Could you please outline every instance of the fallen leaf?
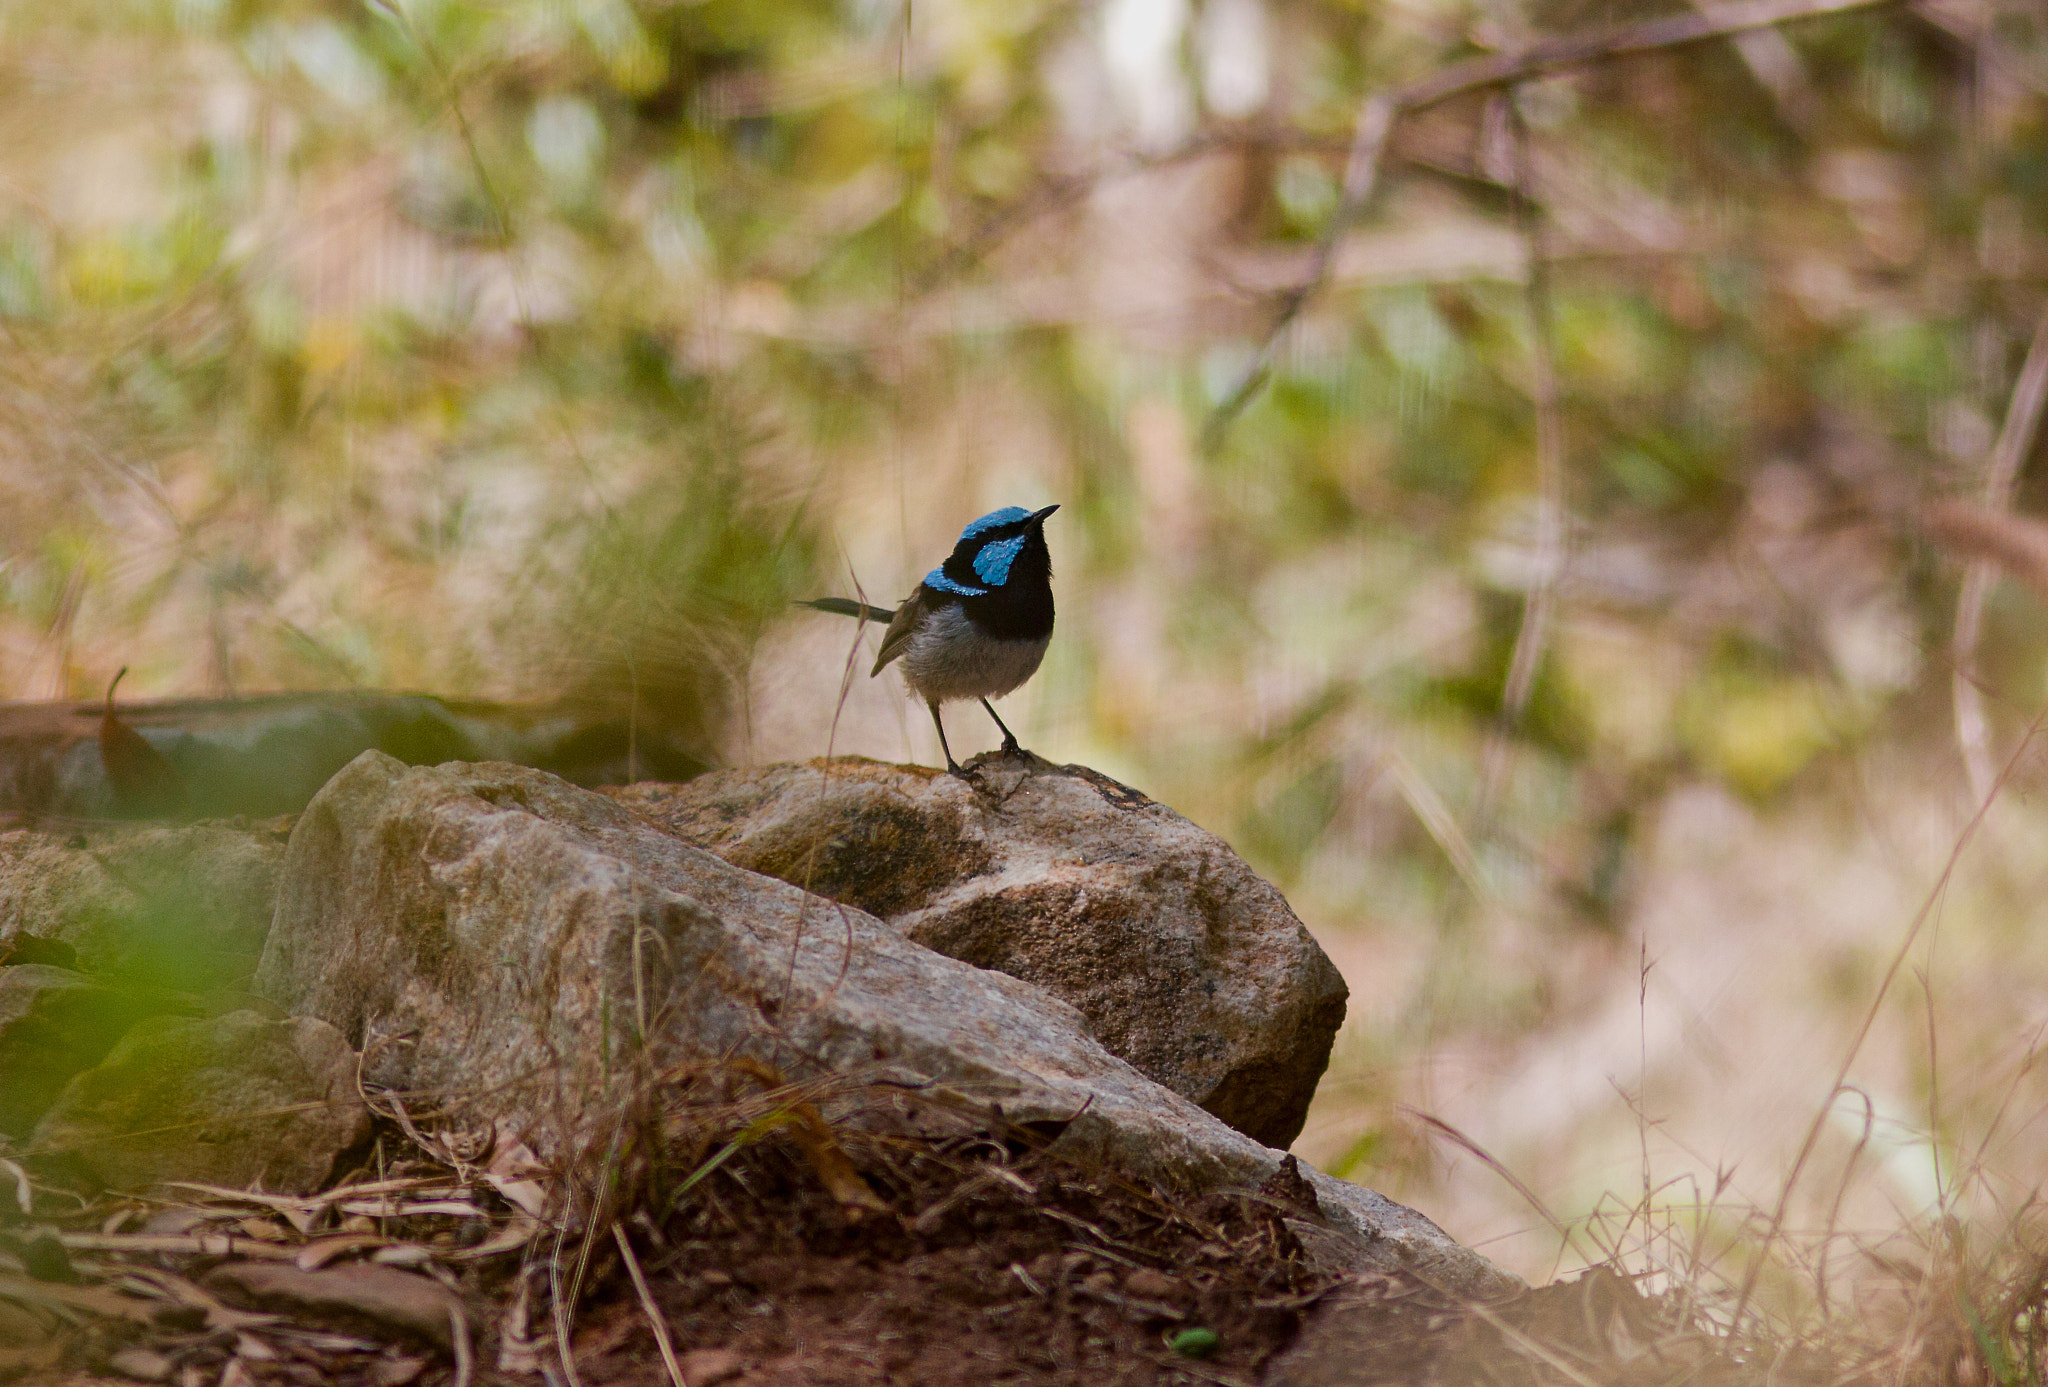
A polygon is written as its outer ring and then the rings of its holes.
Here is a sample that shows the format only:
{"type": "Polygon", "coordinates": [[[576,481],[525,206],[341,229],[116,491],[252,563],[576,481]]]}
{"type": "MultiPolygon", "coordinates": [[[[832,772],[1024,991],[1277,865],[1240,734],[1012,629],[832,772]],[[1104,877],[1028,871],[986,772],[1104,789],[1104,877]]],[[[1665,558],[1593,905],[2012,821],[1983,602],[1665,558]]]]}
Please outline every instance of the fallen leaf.
{"type": "Polygon", "coordinates": [[[139,1381],[156,1382],[167,1380],[172,1372],[172,1363],[165,1355],[143,1347],[129,1347],[112,1354],[107,1365],[116,1372],[139,1381]]]}
{"type": "Polygon", "coordinates": [[[204,1278],[204,1285],[226,1297],[297,1318],[336,1323],[344,1327],[366,1323],[403,1332],[446,1351],[453,1349],[453,1325],[462,1321],[464,1310],[460,1297],[433,1279],[389,1266],[361,1263],[306,1272],[280,1263],[234,1263],[216,1269],[204,1278]]]}
{"type": "Polygon", "coordinates": [[[129,1289],[155,1296],[184,1308],[201,1312],[208,1329],[236,1331],[275,1323],[277,1316],[238,1309],[227,1305],[195,1283],[174,1273],[146,1267],[128,1267],[123,1270],[120,1284],[129,1289]]]}
{"type": "Polygon", "coordinates": [[[279,1356],[277,1350],[248,1334],[241,1334],[237,1336],[235,1351],[237,1358],[258,1362],[276,1361],[279,1356]]]}
{"type": "Polygon", "coordinates": [[[829,1193],[845,1210],[882,1214],[890,1213],[890,1206],[880,1198],[860,1175],[837,1141],[831,1129],[814,1106],[808,1103],[798,1103],[790,1110],[794,1120],[789,1125],[789,1130],[829,1193]]]}
{"type": "Polygon", "coordinates": [[[19,1276],[0,1274],[0,1296],[26,1304],[78,1310],[108,1318],[118,1318],[146,1324],[154,1321],[157,1312],[149,1301],[122,1295],[101,1287],[68,1285],[40,1282],[19,1276]]]}
{"type": "Polygon", "coordinates": [[[369,1378],[374,1387],[403,1387],[417,1379],[427,1366],[427,1360],[420,1357],[384,1358],[371,1367],[369,1378]]]}
{"type": "Polygon", "coordinates": [[[447,1254],[445,1261],[471,1261],[520,1249],[528,1244],[541,1229],[542,1225],[522,1212],[503,1228],[482,1243],[447,1254]]]}

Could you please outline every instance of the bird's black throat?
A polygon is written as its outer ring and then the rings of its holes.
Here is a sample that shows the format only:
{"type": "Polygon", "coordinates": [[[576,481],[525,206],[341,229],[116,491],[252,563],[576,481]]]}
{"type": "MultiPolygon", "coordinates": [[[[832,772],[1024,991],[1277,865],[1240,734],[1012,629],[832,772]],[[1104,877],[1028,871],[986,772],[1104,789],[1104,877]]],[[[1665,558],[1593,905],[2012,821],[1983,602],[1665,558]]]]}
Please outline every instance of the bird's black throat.
{"type": "MultiPolygon", "coordinates": [[[[979,630],[990,637],[1009,640],[1040,640],[1049,637],[1054,625],[1055,610],[1051,584],[1051,556],[1040,526],[1033,524],[1026,533],[1026,543],[1012,563],[1005,581],[979,596],[960,595],[926,587],[926,602],[943,606],[940,600],[957,601],[979,630]]],[[[980,545],[961,544],[942,566],[947,577],[965,586],[988,587],[972,566],[980,545]]]]}

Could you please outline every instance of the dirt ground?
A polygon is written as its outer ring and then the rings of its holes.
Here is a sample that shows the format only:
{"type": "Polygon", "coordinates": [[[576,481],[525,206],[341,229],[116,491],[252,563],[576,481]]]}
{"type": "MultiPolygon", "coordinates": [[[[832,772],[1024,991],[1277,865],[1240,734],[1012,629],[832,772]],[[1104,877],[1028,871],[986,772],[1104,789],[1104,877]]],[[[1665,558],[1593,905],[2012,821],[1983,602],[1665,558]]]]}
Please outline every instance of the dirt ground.
{"type": "Polygon", "coordinates": [[[828,1127],[807,1102],[784,1094],[658,1162],[615,1161],[586,1189],[585,1216],[557,1222],[522,1214],[540,1187],[493,1175],[498,1156],[424,1159],[416,1135],[385,1128],[379,1150],[335,1190],[300,1201],[219,1190],[186,1205],[96,1200],[58,1222],[0,1221],[0,1380],[64,1387],[155,1381],[179,1387],[676,1387],[801,1387],[1219,1384],[1501,1383],[1501,1387],[1756,1381],[1695,1326],[1605,1271],[1489,1307],[1458,1306],[1398,1273],[1341,1275],[1317,1268],[1288,1225],[1313,1214],[1308,1186],[1286,1168],[1263,1188],[1182,1198],[1072,1165],[1031,1141],[972,1132],[943,1140],[828,1127]],[[390,1217],[341,1216],[375,1189],[390,1217]],[[562,1362],[552,1331],[569,1320],[573,1367],[562,1362]],[[298,1286],[257,1288],[258,1270],[298,1286]]]}
{"type": "MultiPolygon", "coordinates": [[[[952,1153],[893,1152],[896,1178],[927,1196],[917,1210],[850,1211],[830,1197],[793,1151],[766,1151],[670,1223],[647,1275],[678,1346],[751,1387],[851,1387],[900,1382],[946,1387],[999,1383],[1148,1384],[1255,1381],[1263,1362],[1290,1342],[1302,1311],[1329,1282],[1313,1273],[1282,1219],[1292,1211],[1277,1197],[1239,1196],[1186,1205],[1129,1185],[1085,1177],[1044,1156],[992,1159],[963,1170],[952,1153]]],[[[589,1387],[669,1387],[667,1372],[629,1277],[609,1276],[576,1341],[579,1370],[589,1387]]]]}

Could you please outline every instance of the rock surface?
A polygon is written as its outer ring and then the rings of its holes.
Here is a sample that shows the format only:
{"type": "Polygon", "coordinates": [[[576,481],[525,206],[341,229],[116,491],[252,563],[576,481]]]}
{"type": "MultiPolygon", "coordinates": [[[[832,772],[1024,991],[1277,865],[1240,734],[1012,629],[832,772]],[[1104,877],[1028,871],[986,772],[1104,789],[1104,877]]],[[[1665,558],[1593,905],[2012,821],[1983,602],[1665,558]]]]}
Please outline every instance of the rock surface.
{"type": "Polygon", "coordinates": [[[367,1139],[370,1118],[357,1093],[357,1058],[334,1027],[309,1016],[274,1022],[251,1010],[206,1019],[154,1017],[135,1024],[99,1065],[74,1077],[35,1128],[28,1147],[36,1155],[68,1157],[111,1189],[138,1190],[162,1181],[185,1180],[290,1193],[310,1192],[327,1179],[337,1155],[367,1139]]]}
{"type": "Polygon", "coordinates": [[[218,822],[176,826],[99,826],[66,834],[24,829],[0,833],[0,962],[24,956],[65,963],[88,973],[159,989],[205,990],[247,981],[260,955],[269,926],[285,836],[282,822],[250,825],[218,822]]]}
{"type": "Polygon", "coordinates": [[[1023,757],[978,759],[973,778],[855,758],[712,772],[683,785],[640,784],[607,792],[680,837],[748,870],[763,873],[876,916],[907,939],[960,961],[1036,984],[1079,1010],[1105,1049],[1259,1142],[1283,1148],[1298,1135],[1345,1011],[1346,984],[1278,891],[1254,873],[1225,843],[1171,810],[1095,772],[1023,757]]]}
{"type": "Polygon", "coordinates": [[[100,1062],[137,1015],[135,1000],[69,969],[37,964],[0,967],[0,1135],[24,1137],[74,1074],[100,1062]]]}
{"type": "MultiPolygon", "coordinates": [[[[289,1009],[325,1019],[366,1052],[366,1075],[381,1084],[465,1095],[472,1119],[506,1118],[542,1156],[573,1157],[608,1135],[645,1074],[748,1057],[793,1078],[827,1074],[881,1076],[938,1104],[945,1097],[1059,1134],[1055,1147],[1170,1187],[1262,1183],[1282,1159],[1104,1050],[1079,1012],[1034,985],[935,954],[858,908],[835,905],[684,843],[618,803],[540,772],[499,764],[415,768],[367,752],[322,788],[294,828],[256,989],[289,1009]]],[[[1311,1180],[1324,1217],[1358,1264],[1415,1266],[1440,1283],[1482,1294],[1517,1283],[1420,1216],[1365,1189],[1316,1174],[1311,1180]]]]}

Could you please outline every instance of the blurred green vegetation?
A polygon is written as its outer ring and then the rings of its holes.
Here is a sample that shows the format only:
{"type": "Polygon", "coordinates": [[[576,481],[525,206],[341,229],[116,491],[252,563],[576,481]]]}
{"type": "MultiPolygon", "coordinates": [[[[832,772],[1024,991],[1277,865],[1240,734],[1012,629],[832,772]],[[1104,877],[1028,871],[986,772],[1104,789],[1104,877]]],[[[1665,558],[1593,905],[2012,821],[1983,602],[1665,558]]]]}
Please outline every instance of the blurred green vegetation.
{"type": "MultiPolygon", "coordinates": [[[[1950,635],[1960,567],[1916,531],[1918,504],[1979,489],[2048,280],[2048,17],[2010,0],[1914,0],[1586,68],[1449,103],[1399,128],[1375,199],[1260,390],[1211,450],[1199,446],[1334,209],[1352,123],[1366,94],[1489,50],[1682,8],[1600,0],[1210,0],[996,1],[654,0],[15,3],[0,19],[0,692],[89,697],[125,662],[134,694],[370,685],[503,699],[575,694],[623,702],[727,755],[745,755],[744,705],[766,686],[829,705],[839,665],[812,679],[780,639],[789,597],[861,582],[891,601],[980,509],[1058,499],[1059,638],[1028,700],[1034,745],[1124,775],[1232,839],[1287,888],[1361,989],[1312,1154],[1394,1190],[1426,1190],[1442,1166],[1395,1112],[1431,1094],[1410,1063],[1449,1035],[1509,1048],[1635,992],[1646,863],[1674,797],[1705,787],[1765,820],[1838,794],[1873,754],[1924,768],[1885,783],[1953,789],[1950,635]],[[1543,346],[1558,374],[1565,553],[1545,571],[1533,376],[1543,346]],[[1535,656],[1526,704],[1505,698],[1518,642],[1535,656]],[[1551,311],[1532,316],[1531,247],[1547,261],[1551,311]]],[[[2048,649],[2034,599],[2003,586],[1990,603],[1979,669],[2001,749],[2037,710],[2048,649]]],[[[900,755],[870,720],[837,746],[900,755]]],[[[2048,499],[2023,466],[2018,508],[2048,499]]]]}

